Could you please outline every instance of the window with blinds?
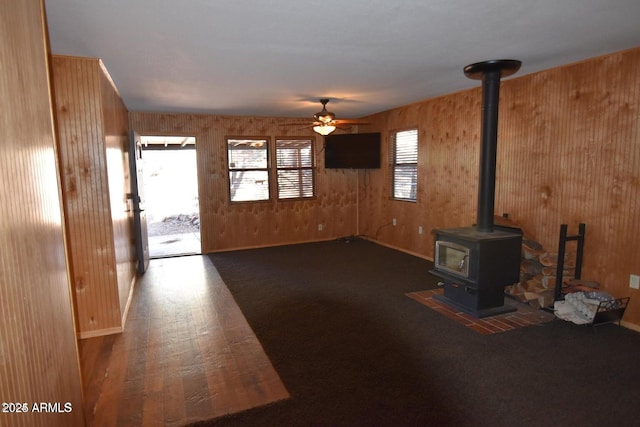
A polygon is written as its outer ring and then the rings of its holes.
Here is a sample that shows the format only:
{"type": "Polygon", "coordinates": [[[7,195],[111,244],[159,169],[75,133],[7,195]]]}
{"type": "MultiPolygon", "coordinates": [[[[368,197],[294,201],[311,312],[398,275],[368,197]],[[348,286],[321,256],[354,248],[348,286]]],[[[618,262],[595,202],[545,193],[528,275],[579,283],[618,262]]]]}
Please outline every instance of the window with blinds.
{"type": "Polygon", "coordinates": [[[392,198],[401,200],[416,201],[417,195],[417,172],[418,150],[418,129],[411,129],[409,130],[399,131],[392,134],[392,191],[392,198]]]}
{"type": "Polygon", "coordinates": [[[268,146],[269,144],[267,139],[232,139],[227,139],[228,149],[228,162],[230,194],[230,199],[232,202],[255,201],[269,200],[270,196],[269,189],[269,167],[268,146]]]}
{"type": "Polygon", "coordinates": [[[314,177],[315,173],[314,166],[313,143],[311,139],[277,139],[276,144],[277,187],[278,195],[278,199],[290,199],[311,198],[315,196],[315,192],[314,177]]]}

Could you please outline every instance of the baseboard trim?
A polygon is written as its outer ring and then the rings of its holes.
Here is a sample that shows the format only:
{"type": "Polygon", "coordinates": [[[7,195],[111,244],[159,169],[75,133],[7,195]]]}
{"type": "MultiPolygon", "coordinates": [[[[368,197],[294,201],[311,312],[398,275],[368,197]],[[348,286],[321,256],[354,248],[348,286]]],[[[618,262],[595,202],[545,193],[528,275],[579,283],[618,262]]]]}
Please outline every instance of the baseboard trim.
{"type": "Polygon", "coordinates": [[[121,329],[124,330],[125,328],[126,321],[128,317],[128,312],[132,302],[135,285],[137,284],[138,278],[138,274],[135,274],[131,281],[128,298],[124,308],[121,323],[122,324],[121,329]]]}
{"type": "Polygon", "coordinates": [[[246,246],[229,248],[217,249],[203,251],[203,255],[210,254],[226,252],[245,250],[266,248],[300,244],[313,243],[325,241],[337,240],[341,237],[331,237],[333,238],[319,239],[307,240],[301,241],[283,242],[279,243],[269,244],[250,246],[246,246]]]}
{"type": "Polygon", "coordinates": [[[122,327],[111,327],[113,328],[108,328],[91,331],[84,332],[80,332],[79,337],[81,339],[85,339],[114,334],[120,333],[124,332],[122,327]]]}
{"type": "Polygon", "coordinates": [[[620,322],[621,326],[625,327],[625,328],[633,330],[637,332],[640,332],[640,325],[639,325],[629,322],[623,320],[623,321],[620,322]]]}
{"type": "MultiPolygon", "coordinates": [[[[328,241],[338,240],[347,236],[335,237],[323,239],[319,239],[300,241],[260,245],[239,247],[219,249],[203,251],[203,255],[217,253],[234,251],[256,249],[298,244],[313,243],[328,241]]],[[[392,245],[380,241],[365,235],[358,235],[354,237],[363,239],[382,246],[386,247],[433,262],[433,257],[430,257],[423,254],[411,251],[392,245]]]]}
{"type": "Polygon", "coordinates": [[[405,253],[433,262],[433,257],[430,257],[423,254],[412,251],[411,251],[389,244],[383,242],[366,236],[363,236],[363,238],[372,242],[373,243],[393,249],[405,253]]]}

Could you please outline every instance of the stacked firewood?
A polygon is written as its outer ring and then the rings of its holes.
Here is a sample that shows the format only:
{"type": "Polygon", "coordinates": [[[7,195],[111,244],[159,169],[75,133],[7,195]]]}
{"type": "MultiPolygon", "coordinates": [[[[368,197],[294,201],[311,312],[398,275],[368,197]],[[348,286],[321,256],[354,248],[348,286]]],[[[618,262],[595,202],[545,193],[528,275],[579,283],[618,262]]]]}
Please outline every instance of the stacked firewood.
{"type": "MultiPolygon", "coordinates": [[[[553,306],[558,263],[558,253],[546,251],[541,244],[530,239],[524,238],[522,246],[522,258],[520,268],[520,282],[505,288],[506,293],[537,308],[553,306]]],[[[565,283],[574,279],[575,265],[575,252],[565,252],[561,283],[565,283]]]]}

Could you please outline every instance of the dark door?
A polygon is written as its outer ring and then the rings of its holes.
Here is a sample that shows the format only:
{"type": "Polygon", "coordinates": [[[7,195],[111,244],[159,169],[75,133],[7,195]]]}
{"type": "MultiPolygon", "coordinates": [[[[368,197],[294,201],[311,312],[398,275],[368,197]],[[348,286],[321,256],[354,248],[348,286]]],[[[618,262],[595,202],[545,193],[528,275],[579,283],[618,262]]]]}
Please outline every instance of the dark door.
{"type": "Polygon", "coordinates": [[[130,136],[129,157],[130,161],[131,191],[133,204],[134,218],[134,230],[136,237],[136,243],[138,263],[138,273],[142,274],[147,270],[150,260],[148,243],[147,224],[147,220],[145,210],[145,205],[143,173],[142,145],[140,140],[140,136],[136,131],[131,131],[130,136]]]}

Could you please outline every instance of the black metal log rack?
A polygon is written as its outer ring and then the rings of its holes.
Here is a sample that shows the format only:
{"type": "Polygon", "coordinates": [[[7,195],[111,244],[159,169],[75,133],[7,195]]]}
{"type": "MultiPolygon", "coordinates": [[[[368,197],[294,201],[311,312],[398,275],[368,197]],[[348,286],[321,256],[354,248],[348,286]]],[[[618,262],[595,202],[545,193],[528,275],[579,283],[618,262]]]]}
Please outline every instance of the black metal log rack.
{"type": "MultiPolygon", "coordinates": [[[[578,229],[578,233],[574,235],[568,235],[568,224],[561,224],[559,237],[558,254],[558,261],[556,273],[556,278],[554,300],[559,301],[564,300],[564,296],[562,291],[564,266],[567,242],[573,241],[577,241],[576,256],[576,260],[574,274],[574,279],[581,279],[581,274],[583,258],[586,226],[584,223],[580,223],[578,229]]],[[[620,323],[630,299],[631,298],[627,297],[599,303],[590,326],[595,326],[610,323],[620,323]]]]}
{"type": "Polygon", "coordinates": [[[562,292],[563,275],[566,249],[567,242],[572,241],[577,241],[576,259],[574,275],[574,279],[581,279],[582,261],[583,255],[586,226],[583,222],[579,224],[578,234],[574,235],[568,235],[568,224],[561,224],[560,231],[558,249],[558,258],[556,274],[556,281],[555,286],[554,301],[560,301],[564,299],[562,292]]]}

